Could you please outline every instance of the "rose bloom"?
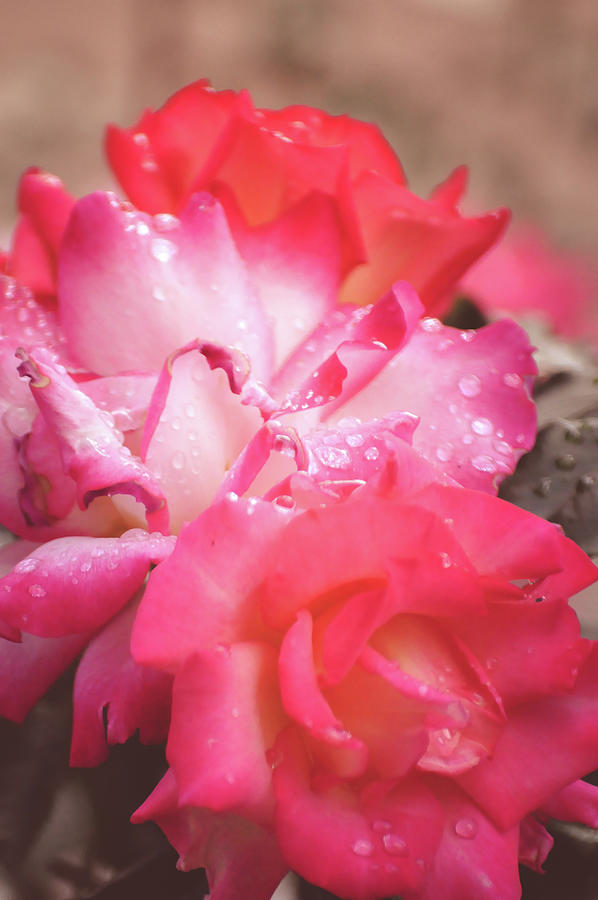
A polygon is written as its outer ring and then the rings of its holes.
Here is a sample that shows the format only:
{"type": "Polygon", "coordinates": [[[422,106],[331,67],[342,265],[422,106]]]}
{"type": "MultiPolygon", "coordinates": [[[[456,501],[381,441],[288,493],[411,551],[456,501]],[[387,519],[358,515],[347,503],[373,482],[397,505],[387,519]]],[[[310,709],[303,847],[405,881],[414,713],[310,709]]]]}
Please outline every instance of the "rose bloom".
{"type": "Polygon", "coordinates": [[[228,493],[182,530],[172,554],[152,572],[133,629],[132,649],[137,661],[175,676],[167,754],[171,769],[134,818],[156,820],[181,854],[181,868],[206,867],[213,900],[266,900],[289,867],[322,888],[354,900],[371,900],[396,894],[407,900],[468,900],[520,898],[517,859],[539,871],[553,841],[543,825],[552,816],[598,826],[598,789],[576,779],[598,765],[598,654],[595,642],[582,639],[568,597],[595,579],[597,571],[586,556],[556,526],[485,493],[438,481],[437,471],[400,438],[387,437],[385,468],[341,498],[303,472],[292,475],[269,502],[228,493]]]}
{"type": "Polygon", "coordinates": [[[56,177],[29,169],[19,188],[20,217],[4,265],[0,295],[3,332],[0,338],[0,522],[22,540],[2,552],[0,596],[5,678],[0,693],[0,711],[21,720],[36,699],[84,648],[76,689],[74,762],[96,762],[107,753],[100,720],[113,684],[121,685],[121,701],[110,703],[108,740],[124,740],[138,728],[150,740],[164,735],[170,679],[136,667],[128,652],[128,636],[147,571],[170,553],[174,535],[211,503],[222,483],[241,494],[269,459],[252,491],[262,495],[297,468],[318,482],[338,484],[366,481],[384,465],[388,435],[408,441],[435,465],[439,475],[491,493],[535,438],[535,411],[528,394],[534,365],[527,336],[511,322],[501,322],[475,333],[447,328],[425,312],[440,308],[469,263],[491,244],[504,224],[504,213],[465,220],[455,207],[464,179],[461,170],[424,202],[407,190],[397,158],[374,126],[300,107],[276,112],[253,109],[246,94],[214,93],[203,82],[183,90],[131,131],[110,130],[107,144],[112,165],[135,205],[100,191],[74,202],[56,177]],[[424,306],[411,286],[395,278],[409,278],[423,294],[424,306]]]}

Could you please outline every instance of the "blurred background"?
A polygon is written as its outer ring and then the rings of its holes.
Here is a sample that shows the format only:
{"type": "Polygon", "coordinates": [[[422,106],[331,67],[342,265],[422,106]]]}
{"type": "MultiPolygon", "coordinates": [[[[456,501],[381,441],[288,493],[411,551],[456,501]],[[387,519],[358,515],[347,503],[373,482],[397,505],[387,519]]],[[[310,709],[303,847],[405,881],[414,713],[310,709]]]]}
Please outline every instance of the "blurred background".
{"type": "Polygon", "coordinates": [[[102,156],[103,125],[110,120],[126,126],[135,120],[144,106],[157,107],[177,88],[200,76],[210,77],[217,88],[249,88],[259,106],[308,103],[378,122],[397,150],[414,190],[424,194],[462,161],[471,166],[470,211],[508,204],[520,217],[543,225],[559,246],[593,252],[598,240],[598,205],[595,187],[598,170],[598,3],[594,0],[251,0],[19,0],[0,0],[2,27],[0,37],[0,229],[5,236],[14,218],[14,194],[17,177],[26,165],[37,164],[58,174],[76,194],[111,183],[102,156]]]}

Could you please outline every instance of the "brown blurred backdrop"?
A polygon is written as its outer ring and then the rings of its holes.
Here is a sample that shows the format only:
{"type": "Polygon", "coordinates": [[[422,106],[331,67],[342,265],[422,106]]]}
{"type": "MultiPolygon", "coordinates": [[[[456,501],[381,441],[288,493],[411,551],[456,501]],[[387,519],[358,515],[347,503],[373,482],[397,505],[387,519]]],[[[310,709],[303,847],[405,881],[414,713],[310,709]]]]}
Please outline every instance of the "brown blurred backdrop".
{"type": "Polygon", "coordinates": [[[378,121],[398,151],[413,187],[424,194],[461,161],[471,165],[470,210],[509,204],[519,216],[543,225],[559,244],[593,252],[598,242],[598,2],[592,0],[111,0],[0,0],[2,26],[0,37],[0,227],[5,235],[14,217],[14,186],[25,165],[38,164],[59,174],[75,194],[111,184],[101,150],[103,123],[131,124],[144,106],[159,106],[176,88],[200,76],[209,76],[217,88],[249,87],[258,105],[312,104],[378,121]]]}

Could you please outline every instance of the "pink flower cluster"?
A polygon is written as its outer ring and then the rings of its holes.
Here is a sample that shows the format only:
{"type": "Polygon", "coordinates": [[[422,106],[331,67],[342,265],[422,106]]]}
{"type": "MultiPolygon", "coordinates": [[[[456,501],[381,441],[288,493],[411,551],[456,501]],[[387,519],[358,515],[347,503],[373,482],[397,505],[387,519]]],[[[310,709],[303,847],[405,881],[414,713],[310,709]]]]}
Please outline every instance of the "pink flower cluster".
{"type": "Polygon", "coordinates": [[[20,183],[18,224],[2,262],[0,362],[0,521],[19,538],[0,553],[0,713],[17,721],[76,658],[72,764],[94,765],[138,730],[142,742],[167,741],[168,772],[135,817],[156,819],[179,852],[183,868],[206,866],[213,900],[266,900],[289,868],[343,897],[368,900],[399,893],[405,900],[519,898],[518,859],[539,870],[552,842],[543,824],[552,816],[598,825],[598,796],[580,777],[598,766],[598,652],[582,637],[568,598],[596,578],[593,564],[557,527],[495,498],[497,485],[535,441],[535,409],[529,393],[535,369],[526,333],[506,319],[474,332],[445,327],[439,319],[470,265],[495,243],[507,221],[504,211],[468,220],[456,208],[465,180],[460,169],[424,201],[408,191],[397,157],[374,126],[300,106],[277,111],[255,109],[246,93],[216,92],[203,81],[185,88],[130,129],[108,129],[107,156],[129,200],[101,191],[74,201],[56,177],[30,169],[20,183]]]}

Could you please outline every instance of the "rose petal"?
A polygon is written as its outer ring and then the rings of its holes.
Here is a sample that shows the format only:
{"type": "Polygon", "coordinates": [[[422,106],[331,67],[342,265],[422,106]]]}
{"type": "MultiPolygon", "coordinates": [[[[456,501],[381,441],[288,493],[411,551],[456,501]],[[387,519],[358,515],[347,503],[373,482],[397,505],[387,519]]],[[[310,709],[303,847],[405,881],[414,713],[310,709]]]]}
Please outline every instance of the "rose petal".
{"type": "Polygon", "coordinates": [[[594,650],[582,668],[573,691],[521,705],[512,710],[491,759],[483,760],[477,767],[458,777],[459,783],[501,828],[508,828],[542,805],[546,797],[552,796],[575,780],[598,766],[598,717],[596,706],[598,675],[598,653],[594,650]],[[543,748],[549,748],[549,753],[542,752],[543,748]]]}
{"type": "Polygon", "coordinates": [[[527,816],[522,821],[520,827],[520,837],[518,854],[520,863],[539,873],[544,874],[543,865],[554,843],[554,838],[534,816],[527,816]]]}
{"type": "Polygon", "coordinates": [[[569,822],[576,822],[584,824],[592,828],[598,828],[598,787],[585,781],[577,780],[561,790],[549,800],[543,802],[539,813],[543,816],[569,822]]]}
{"type": "Polygon", "coordinates": [[[148,526],[168,532],[168,514],[163,493],[156,481],[142,464],[134,457],[115,432],[114,424],[108,414],[96,408],[92,401],[80,390],[62,367],[55,364],[47,353],[38,350],[30,356],[19,350],[19,374],[29,378],[31,392],[43,416],[52,429],[59,444],[64,470],[76,482],[78,502],[81,508],[86,508],[95,497],[114,494],[129,494],[145,505],[148,526]]]}
{"type": "Polygon", "coordinates": [[[104,375],[126,370],[158,370],[169,353],[193,337],[238,347],[249,356],[257,377],[266,378],[272,365],[272,340],[267,322],[235,246],[222,209],[210,195],[194,195],[177,219],[171,216],[154,217],[125,208],[111,195],[98,192],[79,200],[73,211],[61,250],[59,274],[59,298],[62,324],[75,356],[91,370],[104,375]],[[135,340],[131,340],[132,322],[135,328],[135,340]]]}
{"type": "Polygon", "coordinates": [[[70,764],[74,766],[95,766],[108,757],[108,746],[124,742],[138,730],[140,741],[146,744],[156,743],[165,739],[168,731],[172,682],[171,676],[137,665],[131,657],[129,650],[131,630],[138,604],[132,603],[113,619],[89,643],[78,666],[73,691],[73,725],[70,764]]]}
{"type": "Polygon", "coordinates": [[[212,900],[269,900],[279,882],[289,869],[281,857],[275,837],[270,831],[234,813],[219,812],[191,807],[178,807],[178,793],[172,769],[168,771],[152,794],[131,818],[136,823],[154,819],[180,854],[178,867],[183,871],[205,866],[212,900]]]}
{"type": "Polygon", "coordinates": [[[209,505],[226,473],[242,449],[261,424],[262,418],[258,409],[244,404],[238,387],[231,391],[231,375],[213,365],[209,355],[209,349],[192,343],[171,354],[164,367],[150,403],[141,446],[141,453],[150,472],[157,478],[167,499],[172,531],[177,532],[184,521],[191,521],[209,505]]]}
{"type": "Polygon", "coordinates": [[[450,900],[519,900],[521,893],[517,864],[518,828],[514,827],[501,833],[462,792],[443,779],[428,784],[444,808],[445,828],[421,895],[422,900],[436,900],[440,897],[450,900]]]}
{"type": "Polygon", "coordinates": [[[62,637],[42,638],[29,634],[23,634],[21,643],[16,643],[0,638],[0,715],[16,722],[22,722],[31,708],[77,656],[88,641],[90,636],[88,632],[83,634],[75,634],[62,637]]]}
{"type": "Polygon", "coordinates": [[[271,223],[249,228],[240,216],[233,217],[231,224],[232,232],[253,284],[257,287],[265,312],[273,321],[277,368],[335,305],[340,279],[341,236],[339,230],[338,214],[330,198],[314,192],[271,223]]]}
{"type": "Polygon", "coordinates": [[[57,177],[36,168],[30,168],[22,176],[19,184],[18,205],[20,216],[13,238],[6,269],[7,273],[26,284],[37,294],[52,295],[56,293],[56,272],[59,247],[73,206],[74,200],[57,177]]]}
{"type": "Polygon", "coordinates": [[[354,182],[354,193],[356,205],[363,226],[368,262],[358,267],[345,282],[342,293],[343,301],[368,303],[380,296],[397,280],[405,280],[412,284],[428,311],[433,314],[443,312],[450,299],[450,291],[464,272],[498,239],[509,219],[508,210],[502,210],[475,218],[463,218],[453,210],[448,210],[445,203],[421,200],[407,189],[374,172],[364,172],[354,182]]]}
{"type": "Polygon", "coordinates": [[[424,319],[406,344],[374,379],[348,402],[342,405],[336,414],[362,417],[379,415],[390,408],[406,410],[420,417],[420,425],[414,437],[414,446],[441,469],[465,486],[495,493],[497,482],[514,470],[518,458],[534,444],[536,430],[536,412],[525,383],[536,370],[527,335],[512,322],[501,321],[474,332],[463,332],[443,326],[438,320],[424,319]]]}
{"type": "Polygon", "coordinates": [[[171,558],[152,572],[137,617],[132,636],[132,652],[136,661],[175,672],[182,661],[191,653],[209,649],[216,644],[263,637],[265,633],[252,593],[263,577],[266,565],[272,554],[274,540],[292,513],[277,506],[255,499],[244,501],[233,495],[213,505],[192,523],[183,527],[171,558]],[[257,541],[248,540],[248,534],[257,535],[257,541]],[[169,598],[168,604],[164,605],[164,596],[169,598]]]}
{"type": "Polygon", "coordinates": [[[0,615],[13,625],[44,637],[59,637],[97,628],[119,611],[141,585],[151,564],[163,560],[172,550],[174,539],[157,534],[151,535],[139,530],[133,530],[118,538],[102,538],[80,537],[60,538],[41,545],[15,566],[12,572],[0,580],[0,615]]]}
{"type": "Polygon", "coordinates": [[[442,829],[442,818],[437,802],[422,782],[415,779],[405,779],[398,787],[382,796],[360,799],[357,789],[348,783],[323,784],[320,789],[312,782],[305,752],[293,730],[287,730],[278,740],[274,751],[277,761],[274,776],[276,799],[276,832],[281,850],[289,865],[306,879],[344,897],[363,900],[399,893],[409,895],[420,890],[424,877],[424,868],[431,863],[442,829]],[[313,853],[314,845],[326,851],[313,853]]]}
{"type": "Polygon", "coordinates": [[[221,645],[189,658],[175,678],[172,703],[172,716],[167,749],[167,754],[179,787],[181,805],[206,806],[215,811],[247,809],[258,822],[267,822],[272,812],[271,768],[265,753],[286,721],[280,705],[276,682],[276,653],[272,647],[264,643],[253,642],[228,646],[221,645]]]}

